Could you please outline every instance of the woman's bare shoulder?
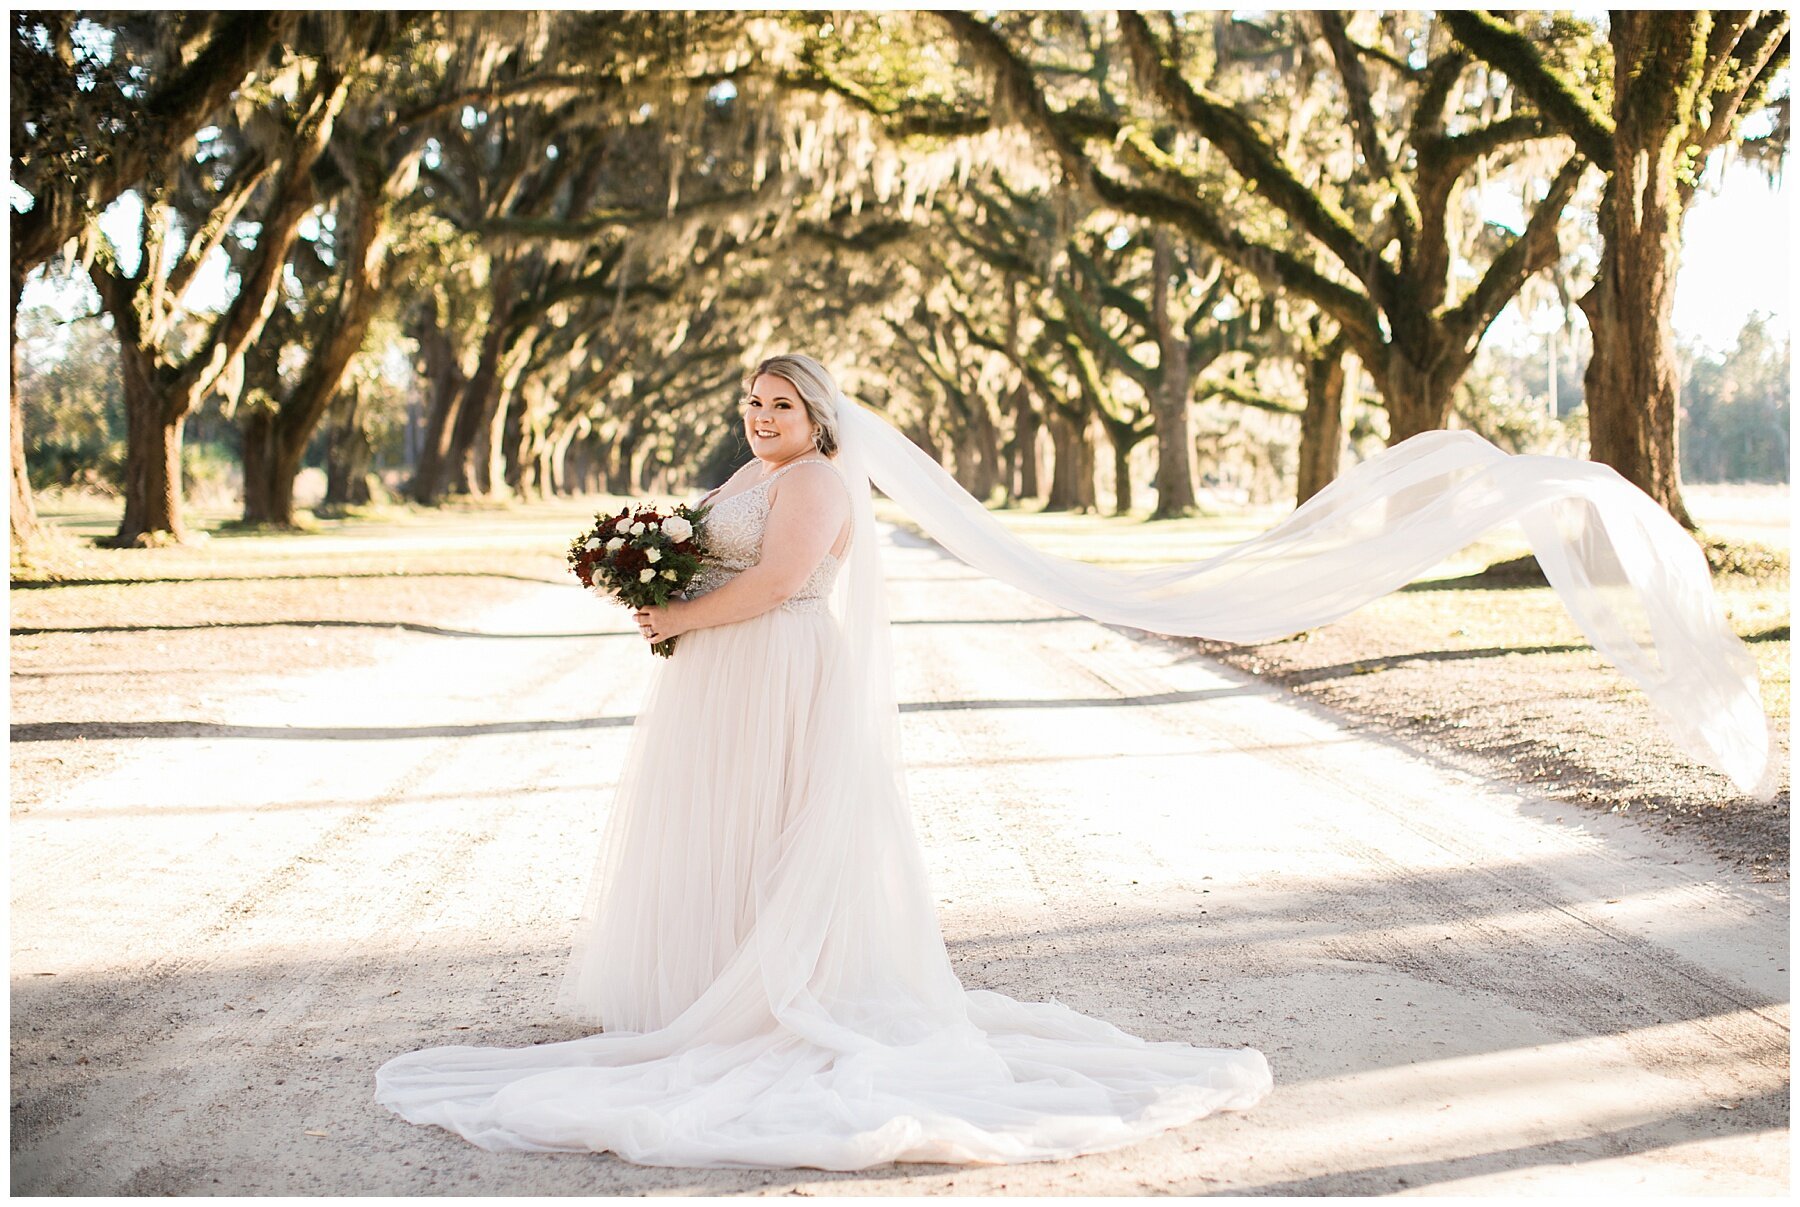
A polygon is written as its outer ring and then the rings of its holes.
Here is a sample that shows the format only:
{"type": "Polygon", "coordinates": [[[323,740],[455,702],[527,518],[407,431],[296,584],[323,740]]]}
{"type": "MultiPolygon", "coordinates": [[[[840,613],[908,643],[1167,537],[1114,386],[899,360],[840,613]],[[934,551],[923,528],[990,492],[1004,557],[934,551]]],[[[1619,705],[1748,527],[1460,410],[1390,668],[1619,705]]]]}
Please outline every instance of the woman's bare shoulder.
{"type": "Polygon", "coordinates": [[[794,463],[782,471],[773,487],[775,498],[786,497],[806,507],[823,509],[833,512],[848,509],[848,496],[844,479],[836,466],[828,461],[812,459],[794,463]],[[807,470],[806,466],[822,466],[827,473],[817,469],[807,470]]]}

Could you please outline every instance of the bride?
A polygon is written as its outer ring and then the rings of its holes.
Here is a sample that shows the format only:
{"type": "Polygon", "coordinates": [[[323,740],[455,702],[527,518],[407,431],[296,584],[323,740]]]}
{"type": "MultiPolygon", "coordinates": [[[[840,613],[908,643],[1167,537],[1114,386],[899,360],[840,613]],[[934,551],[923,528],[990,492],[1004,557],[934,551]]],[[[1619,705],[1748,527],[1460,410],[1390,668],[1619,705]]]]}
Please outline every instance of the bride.
{"type": "Polygon", "coordinates": [[[1122,1146],[1217,1111],[1252,1108],[1272,1086],[1261,1052],[1143,1040],[1056,1003],[1027,1003],[959,984],[948,961],[907,807],[871,484],[881,489],[951,552],[989,574],[1089,617],[1151,631],[1257,641],[1327,622],[1396,587],[1498,523],[1520,521],[1551,581],[1595,645],[1644,688],[1676,740],[1750,790],[1767,771],[1767,735],[1752,663],[1721,615],[1696,546],[1658,506],[1603,467],[1555,458],[1511,457],[1467,432],[1428,432],[1363,463],[1268,533],[1200,563],[1121,573],[1045,555],[1012,537],[932,461],[874,413],[849,401],[815,359],[790,354],[766,359],[749,378],[743,422],[755,459],[710,496],[708,560],[684,599],[635,613],[647,641],[680,636],[674,657],[658,665],[639,713],[558,1006],[605,1029],[579,1040],[522,1048],[439,1047],[395,1057],[378,1071],[376,1099],[414,1123],[441,1125],[488,1149],[609,1152],[650,1165],[857,1169],[893,1161],[984,1163],[1048,1160],[1122,1146]]]}

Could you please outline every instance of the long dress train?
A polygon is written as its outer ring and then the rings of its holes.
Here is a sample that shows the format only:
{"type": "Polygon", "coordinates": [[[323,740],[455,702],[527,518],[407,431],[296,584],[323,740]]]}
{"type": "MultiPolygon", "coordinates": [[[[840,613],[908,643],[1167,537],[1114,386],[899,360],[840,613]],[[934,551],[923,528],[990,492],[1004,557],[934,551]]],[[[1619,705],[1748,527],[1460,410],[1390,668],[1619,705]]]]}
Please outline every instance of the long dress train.
{"type": "MultiPolygon", "coordinates": [[[[639,714],[560,1005],[606,1030],[574,1041],[516,1049],[441,1047],[398,1056],[379,1070],[376,1099],[414,1123],[441,1125],[488,1149],[609,1151],[647,1165],[856,1169],[891,1161],[982,1163],[1046,1160],[1120,1146],[1223,1109],[1249,1108],[1271,1088],[1261,1052],[1145,1041],[1055,1003],[1025,1003],[958,983],[941,939],[896,760],[865,700],[862,666],[829,602],[841,563],[828,553],[800,592],[780,607],[741,622],[688,632],[656,674],[639,714]]],[[[712,553],[693,590],[712,590],[759,559],[771,484],[785,473],[831,462],[806,459],[715,505],[708,522],[712,553]]],[[[866,500],[854,520],[868,525],[866,500]]]]}

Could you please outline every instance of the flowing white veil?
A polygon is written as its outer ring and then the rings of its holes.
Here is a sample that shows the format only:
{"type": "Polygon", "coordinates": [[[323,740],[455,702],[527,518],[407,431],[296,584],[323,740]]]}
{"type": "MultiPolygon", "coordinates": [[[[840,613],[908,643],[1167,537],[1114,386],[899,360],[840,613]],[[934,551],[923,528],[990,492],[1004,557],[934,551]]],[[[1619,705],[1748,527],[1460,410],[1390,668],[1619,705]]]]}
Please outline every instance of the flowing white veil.
{"type": "Polygon", "coordinates": [[[1041,552],[1015,536],[900,431],[838,390],[839,463],[852,487],[858,534],[839,582],[841,615],[856,663],[867,670],[870,715],[888,717],[883,740],[888,755],[897,755],[886,607],[868,483],[881,490],[947,550],[976,569],[1044,600],[1097,620],[1162,634],[1250,642],[1273,639],[1330,622],[1410,581],[1414,576],[1501,524],[1518,521],[1551,585],[1591,643],[1646,692],[1667,731],[1686,752],[1727,775],[1741,791],[1769,793],[1775,777],[1754,660],[1724,619],[1699,547],[1665,510],[1607,466],[1563,457],[1509,455],[1470,431],[1434,431],[1408,439],[1350,470],[1273,529],[1207,560],[1132,571],[1105,568],[1041,552]]]}

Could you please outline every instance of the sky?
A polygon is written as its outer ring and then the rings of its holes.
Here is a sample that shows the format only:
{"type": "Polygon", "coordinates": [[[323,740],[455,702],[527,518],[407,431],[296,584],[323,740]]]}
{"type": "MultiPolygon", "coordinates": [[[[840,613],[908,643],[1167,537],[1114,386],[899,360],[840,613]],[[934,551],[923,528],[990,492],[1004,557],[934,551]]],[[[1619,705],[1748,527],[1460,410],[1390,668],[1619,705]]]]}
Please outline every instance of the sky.
{"type": "Polygon", "coordinates": [[[1724,189],[1718,197],[1697,194],[1687,218],[1672,321],[1677,333],[1723,351],[1732,346],[1747,314],[1753,310],[1781,316],[1780,329],[1791,332],[1792,218],[1791,189],[1775,188],[1751,165],[1736,163],[1724,170],[1724,189]]]}

